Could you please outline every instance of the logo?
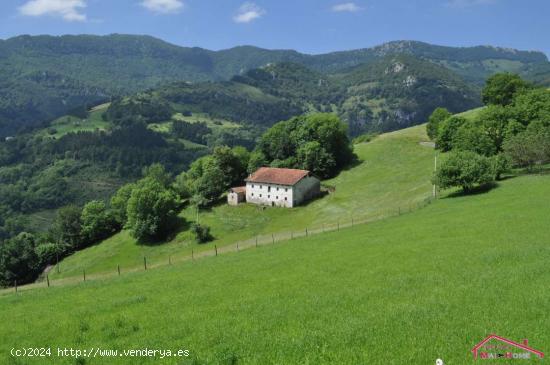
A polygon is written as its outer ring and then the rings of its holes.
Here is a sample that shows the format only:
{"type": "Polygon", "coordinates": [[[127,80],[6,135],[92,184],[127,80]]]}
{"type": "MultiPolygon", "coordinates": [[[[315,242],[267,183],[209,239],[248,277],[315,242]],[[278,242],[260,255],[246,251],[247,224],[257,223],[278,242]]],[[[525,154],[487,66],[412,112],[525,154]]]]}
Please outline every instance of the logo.
{"type": "Polygon", "coordinates": [[[522,359],[530,359],[534,357],[544,358],[544,353],[538,350],[536,350],[528,346],[528,340],[523,340],[521,344],[508,339],[492,334],[491,334],[475,346],[471,351],[473,354],[474,359],[522,359]]]}

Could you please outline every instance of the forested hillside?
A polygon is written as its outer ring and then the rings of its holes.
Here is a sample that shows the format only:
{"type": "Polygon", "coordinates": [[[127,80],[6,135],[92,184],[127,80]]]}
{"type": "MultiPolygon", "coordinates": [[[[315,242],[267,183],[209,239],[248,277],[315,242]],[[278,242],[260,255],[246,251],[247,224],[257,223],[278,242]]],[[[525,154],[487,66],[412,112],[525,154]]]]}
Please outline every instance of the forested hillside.
{"type": "Polygon", "coordinates": [[[173,81],[189,81],[194,82],[227,80],[234,76],[271,63],[290,62],[300,64],[318,72],[333,74],[363,64],[371,63],[396,54],[405,54],[439,64],[455,72],[472,84],[481,85],[486,77],[495,72],[508,71],[519,73],[530,79],[533,74],[542,82],[548,82],[549,69],[546,55],[536,52],[526,52],[490,47],[459,48],[435,46],[419,42],[403,41],[393,42],[372,48],[319,55],[308,55],[290,50],[269,50],[248,46],[219,51],[211,51],[199,48],[179,47],[148,36],[113,35],[105,36],[22,36],[0,41],[0,137],[12,135],[24,128],[36,126],[68,113],[74,108],[87,104],[92,105],[112,97],[130,94],[173,81]]]}

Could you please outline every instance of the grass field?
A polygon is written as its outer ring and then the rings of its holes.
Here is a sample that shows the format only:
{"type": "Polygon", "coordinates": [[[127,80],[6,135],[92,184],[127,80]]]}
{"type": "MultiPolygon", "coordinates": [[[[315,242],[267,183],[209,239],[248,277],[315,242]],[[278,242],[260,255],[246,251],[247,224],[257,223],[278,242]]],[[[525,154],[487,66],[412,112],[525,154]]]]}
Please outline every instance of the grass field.
{"type": "MultiPolygon", "coordinates": [[[[427,139],[424,125],[379,136],[372,143],[355,145],[359,161],[357,165],[342,173],[337,177],[324,183],[335,188],[334,192],[305,206],[292,209],[278,208],[265,208],[246,204],[234,207],[223,204],[200,214],[200,222],[211,227],[215,241],[205,245],[196,245],[188,230],[183,230],[170,242],[155,246],[138,245],[127,232],[123,232],[95,246],[76,253],[63,261],[60,266],[60,273],[52,273],[52,279],[82,275],[83,270],[91,274],[115,270],[118,265],[129,269],[142,266],[144,255],[151,263],[167,262],[170,256],[176,259],[190,255],[191,251],[212,250],[214,245],[221,246],[259,236],[270,237],[271,233],[290,236],[291,232],[304,232],[305,228],[321,230],[323,226],[351,223],[352,218],[356,221],[379,219],[394,214],[399,209],[408,210],[423,202],[431,193],[430,179],[433,168],[434,150],[418,143],[427,139]]],[[[196,219],[195,209],[188,209],[181,213],[189,222],[196,219]]]]}
{"type": "MultiPolygon", "coordinates": [[[[412,213],[343,230],[148,271],[123,275],[116,279],[88,281],[73,285],[7,293],[0,297],[0,364],[390,364],[432,364],[441,357],[447,364],[473,364],[470,349],[487,335],[493,333],[518,341],[527,337],[532,348],[548,351],[550,344],[550,291],[546,289],[550,282],[550,247],[548,239],[550,179],[549,175],[512,178],[502,182],[492,191],[471,196],[450,196],[412,213]],[[100,348],[119,349],[190,349],[190,358],[139,358],[75,359],[53,357],[49,359],[12,359],[8,353],[12,347],[46,347],[100,348]]],[[[516,364],[519,360],[498,359],[498,364],[516,364]]],[[[543,363],[534,360],[522,363],[543,363]]]]}
{"type": "Polygon", "coordinates": [[[47,136],[53,138],[59,138],[71,132],[86,131],[105,130],[110,126],[109,122],[103,120],[101,116],[109,106],[109,104],[103,104],[93,108],[89,113],[88,118],[84,119],[69,115],[61,117],[51,122],[49,127],[45,128],[37,133],[40,135],[47,136]]]}

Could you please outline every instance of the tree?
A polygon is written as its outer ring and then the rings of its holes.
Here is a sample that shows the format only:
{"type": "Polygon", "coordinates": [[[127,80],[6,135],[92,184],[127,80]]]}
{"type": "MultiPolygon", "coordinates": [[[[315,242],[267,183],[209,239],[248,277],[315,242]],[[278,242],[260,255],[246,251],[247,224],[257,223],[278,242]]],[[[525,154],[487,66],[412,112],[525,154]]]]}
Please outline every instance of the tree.
{"type": "Polygon", "coordinates": [[[155,163],[143,169],[143,177],[153,179],[157,181],[164,186],[167,187],[172,183],[172,176],[168,173],[163,165],[159,163],[155,163]]]}
{"type": "Polygon", "coordinates": [[[249,161],[247,168],[247,173],[252,173],[259,169],[259,168],[267,165],[268,164],[265,156],[262,151],[256,150],[251,153],[249,161]]]}
{"type": "Polygon", "coordinates": [[[546,127],[541,123],[532,122],[526,130],[507,139],[504,144],[504,150],[506,155],[516,167],[525,167],[531,171],[536,166],[550,161],[550,128],[546,127]]]}
{"type": "Polygon", "coordinates": [[[512,108],[508,106],[506,107],[499,105],[490,105],[480,111],[480,112],[476,119],[476,120],[480,125],[484,134],[489,137],[494,147],[494,153],[502,152],[502,145],[507,133],[509,124],[515,122],[513,115],[512,108]]]}
{"type": "Polygon", "coordinates": [[[137,185],[132,183],[131,184],[127,184],[118,189],[116,193],[111,197],[110,203],[114,218],[118,224],[122,227],[126,224],[127,220],[127,203],[130,198],[132,191],[137,185]]]}
{"type": "Polygon", "coordinates": [[[459,128],[453,139],[452,145],[454,150],[471,151],[486,156],[493,156],[497,151],[492,139],[488,135],[482,126],[477,121],[468,121],[459,128]]]}
{"type": "Polygon", "coordinates": [[[117,224],[113,214],[106,207],[105,203],[102,201],[95,200],[86,204],[83,209],[81,216],[82,234],[87,244],[91,244],[102,240],[110,236],[117,231],[117,224]]]}
{"type": "Polygon", "coordinates": [[[0,285],[5,286],[13,285],[15,280],[22,284],[34,281],[40,270],[39,259],[35,251],[36,240],[32,234],[24,232],[6,241],[0,247],[0,285]]]}
{"type": "Polygon", "coordinates": [[[453,151],[448,155],[434,175],[434,183],[441,188],[460,187],[466,192],[470,191],[476,186],[487,184],[494,180],[494,174],[491,162],[489,158],[482,156],[470,151],[453,151]]]}
{"type": "Polygon", "coordinates": [[[53,224],[52,232],[52,236],[56,238],[58,244],[65,244],[69,246],[71,250],[77,250],[83,245],[83,241],[81,221],[81,217],[82,209],[74,205],[70,205],[59,210],[53,224]]]}
{"type": "Polygon", "coordinates": [[[515,96],[520,92],[530,88],[532,86],[516,74],[504,73],[499,73],[492,76],[486,81],[486,85],[482,91],[482,100],[485,105],[499,105],[503,106],[510,105],[513,101],[515,96]]]}
{"type": "Polygon", "coordinates": [[[429,138],[433,140],[437,139],[440,124],[445,120],[451,117],[453,115],[445,108],[438,107],[440,108],[436,108],[430,116],[426,127],[429,138]]]}
{"type": "Polygon", "coordinates": [[[322,178],[329,177],[331,173],[334,169],[336,164],[333,157],[322,147],[320,143],[316,141],[312,141],[305,144],[301,147],[298,150],[297,160],[301,162],[301,168],[311,171],[316,175],[322,178]]]}
{"type": "Polygon", "coordinates": [[[128,227],[131,231],[133,236],[140,241],[164,239],[175,228],[177,213],[179,202],[177,195],[171,190],[162,185],[161,183],[153,179],[146,179],[133,189],[127,207],[128,227]]]}
{"type": "Polygon", "coordinates": [[[449,151],[453,149],[453,142],[455,141],[458,131],[463,125],[467,123],[466,119],[461,117],[453,116],[441,122],[439,129],[436,144],[437,148],[444,152],[449,151]]]}

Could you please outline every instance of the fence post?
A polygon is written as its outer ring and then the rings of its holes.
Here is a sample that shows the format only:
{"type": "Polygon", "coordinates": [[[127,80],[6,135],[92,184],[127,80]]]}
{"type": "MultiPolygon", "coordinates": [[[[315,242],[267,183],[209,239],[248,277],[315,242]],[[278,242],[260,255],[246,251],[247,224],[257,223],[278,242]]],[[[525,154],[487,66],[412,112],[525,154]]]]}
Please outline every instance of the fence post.
{"type": "Polygon", "coordinates": [[[117,267],[118,275],[120,276],[121,275],[120,266],[118,263],[117,267]]]}
{"type": "Polygon", "coordinates": [[[145,255],[144,258],[144,269],[147,270],[147,263],[145,255]]]}
{"type": "Polygon", "coordinates": [[[275,242],[274,235],[272,232],[272,244],[276,243],[275,242]]]}
{"type": "Polygon", "coordinates": [[[192,249],[192,261],[194,261],[194,249],[192,249]]]}
{"type": "Polygon", "coordinates": [[[239,244],[237,241],[237,252],[239,252],[239,244]]]}
{"type": "Polygon", "coordinates": [[[86,281],[86,273],[84,269],[83,272],[83,281],[86,281]]]}
{"type": "Polygon", "coordinates": [[[15,293],[19,292],[18,291],[17,281],[16,279],[14,285],[15,283],[15,293]]]}
{"type": "Polygon", "coordinates": [[[325,230],[325,226],[323,222],[322,227],[322,231],[324,234],[325,230]]]}
{"type": "Polygon", "coordinates": [[[401,209],[402,208],[398,207],[398,214],[400,217],[401,213],[401,209]]]}
{"type": "Polygon", "coordinates": [[[354,219],[352,216],[351,221],[351,225],[353,228],[354,224],[354,219]]]}
{"type": "Polygon", "coordinates": [[[258,236],[256,236],[255,239],[255,245],[257,249],[258,246],[258,236]]]}
{"type": "Polygon", "coordinates": [[[306,236],[307,238],[308,236],[308,231],[307,226],[305,230],[306,236]]]}
{"type": "Polygon", "coordinates": [[[215,245],[215,256],[218,256],[217,245],[215,245]]]}
{"type": "Polygon", "coordinates": [[[291,230],[291,240],[293,240],[293,233],[291,230]]]}
{"type": "Polygon", "coordinates": [[[337,221],[337,230],[338,232],[340,228],[339,224],[339,221],[337,221]]]}
{"type": "Polygon", "coordinates": [[[50,284],[49,277],[47,274],[47,287],[50,287],[50,284]]]}

